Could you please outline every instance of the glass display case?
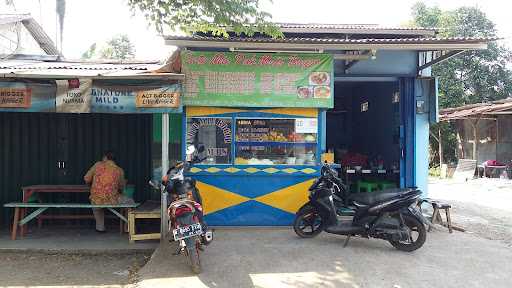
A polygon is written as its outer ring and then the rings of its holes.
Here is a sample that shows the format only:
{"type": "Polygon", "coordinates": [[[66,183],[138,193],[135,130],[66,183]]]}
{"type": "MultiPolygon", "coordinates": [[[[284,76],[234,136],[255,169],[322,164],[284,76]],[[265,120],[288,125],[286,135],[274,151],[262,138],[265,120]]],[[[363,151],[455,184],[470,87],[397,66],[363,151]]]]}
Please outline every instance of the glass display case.
{"type": "Polygon", "coordinates": [[[317,134],[318,126],[316,118],[283,119],[269,118],[237,118],[235,124],[236,137],[235,138],[235,164],[240,165],[315,165],[317,157],[317,134]]]}
{"type": "Polygon", "coordinates": [[[211,165],[224,164],[247,165],[316,165],[318,158],[318,122],[317,118],[259,118],[235,117],[213,117],[205,118],[193,117],[187,118],[187,145],[205,146],[205,159],[199,164],[211,165]]]}

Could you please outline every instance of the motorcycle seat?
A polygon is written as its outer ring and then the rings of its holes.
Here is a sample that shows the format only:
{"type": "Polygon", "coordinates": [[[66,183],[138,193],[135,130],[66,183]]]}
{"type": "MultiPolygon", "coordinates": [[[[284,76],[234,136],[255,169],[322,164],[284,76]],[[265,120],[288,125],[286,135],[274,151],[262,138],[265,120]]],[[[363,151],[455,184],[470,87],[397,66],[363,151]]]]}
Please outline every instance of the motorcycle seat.
{"type": "Polygon", "coordinates": [[[393,188],[371,193],[364,193],[350,194],[349,199],[359,204],[366,205],[370,206],[377,203],[382,202],[396,198],[406,197],[410,194],[411,195],[418,193],[416,189],[412,188],[408,188],[404,189],[393,188]]]}

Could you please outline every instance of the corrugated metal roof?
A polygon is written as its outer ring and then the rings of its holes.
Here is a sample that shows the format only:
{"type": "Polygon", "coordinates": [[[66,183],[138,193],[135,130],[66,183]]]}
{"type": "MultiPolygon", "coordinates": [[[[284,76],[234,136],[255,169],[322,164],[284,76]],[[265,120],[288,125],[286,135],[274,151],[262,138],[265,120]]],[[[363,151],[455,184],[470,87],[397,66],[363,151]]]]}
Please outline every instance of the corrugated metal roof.
{"type": "Polygon", "coordinates": [[[439,111],[441,121],[445,121],[458,119],[471,118],[475,118],[480,117],[486,115],[491,115],[494,113],[507,111],[512,109],[512,98],[508,98],[487,103],[482,103],[467,105],[459,107],[453,108],[443,109],[439,111]]]}
{"type": "Polygon", "coordinates": [[[171,35],[164,38],[168,40],[207,41],[224,42],[275,43],[289,43],[312,44],[393,44],[436,44],[467,43],[478,43],[498,40],[500,38],[494,37],[457,37],[435,38],[398,38],[382,39],[374,38],[356,39],[334,38],[321,38],[303,37],[281,38],[257,37],[223,37],[201,36],[197,35],[189,36],[177,36],[171,35]]]}
{"type": "Polygon", "coordinates": [[[91,62],[51,62],[28,60],[8,60],[4,61],[0,61],[0,77],[35,77],[35,76],[52,78],[59,77],[138,77],[162,77],[166,76],[176,78],[181,78],[182,74],[166,73],[158,73],[152,72],[164,66],[163,64],[155,62],[113,63],[109,63],[101,62],[97,63],[91,62]]]}
{"type": "Polygon", "coordinates": [[[317,29],[353,29],[370,30],[368,29],[375,30],[423,30],[436,31],[436,28],[416,27],[407,27],[385,26],[381,26],[377,24],[336,24],[314,23],[276,23],[277,26],[281,28],[294,28],[317,29]]]}

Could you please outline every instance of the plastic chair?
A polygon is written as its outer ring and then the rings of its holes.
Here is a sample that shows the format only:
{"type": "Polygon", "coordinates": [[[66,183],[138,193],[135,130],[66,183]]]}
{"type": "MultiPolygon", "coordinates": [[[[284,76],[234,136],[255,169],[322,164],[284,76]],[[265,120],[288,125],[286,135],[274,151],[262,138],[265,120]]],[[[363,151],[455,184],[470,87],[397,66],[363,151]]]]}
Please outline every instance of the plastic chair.
{"type": "Polygon", "coordinates": [[[357,184],[357,189],[358,193],[365,192],[372,192],[378,189],[379,188],[377,183],[373,182],[365,181],[358,181],[357,184]]]}

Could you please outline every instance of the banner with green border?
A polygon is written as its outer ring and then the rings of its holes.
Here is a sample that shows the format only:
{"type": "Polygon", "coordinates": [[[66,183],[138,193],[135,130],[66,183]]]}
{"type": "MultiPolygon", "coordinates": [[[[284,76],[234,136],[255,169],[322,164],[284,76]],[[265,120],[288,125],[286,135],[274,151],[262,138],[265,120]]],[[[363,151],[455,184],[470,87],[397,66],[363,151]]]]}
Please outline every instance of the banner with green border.
{"type": "Polygon", "coordinates": [[[182,66],[185,77],[183,104],[190,106],[258,107],[303,107],[332,108],[334,102],[333,59],[332,55],[328,54],[252,53],[228,52],[183,51],[182,56],[182,66]]]}

